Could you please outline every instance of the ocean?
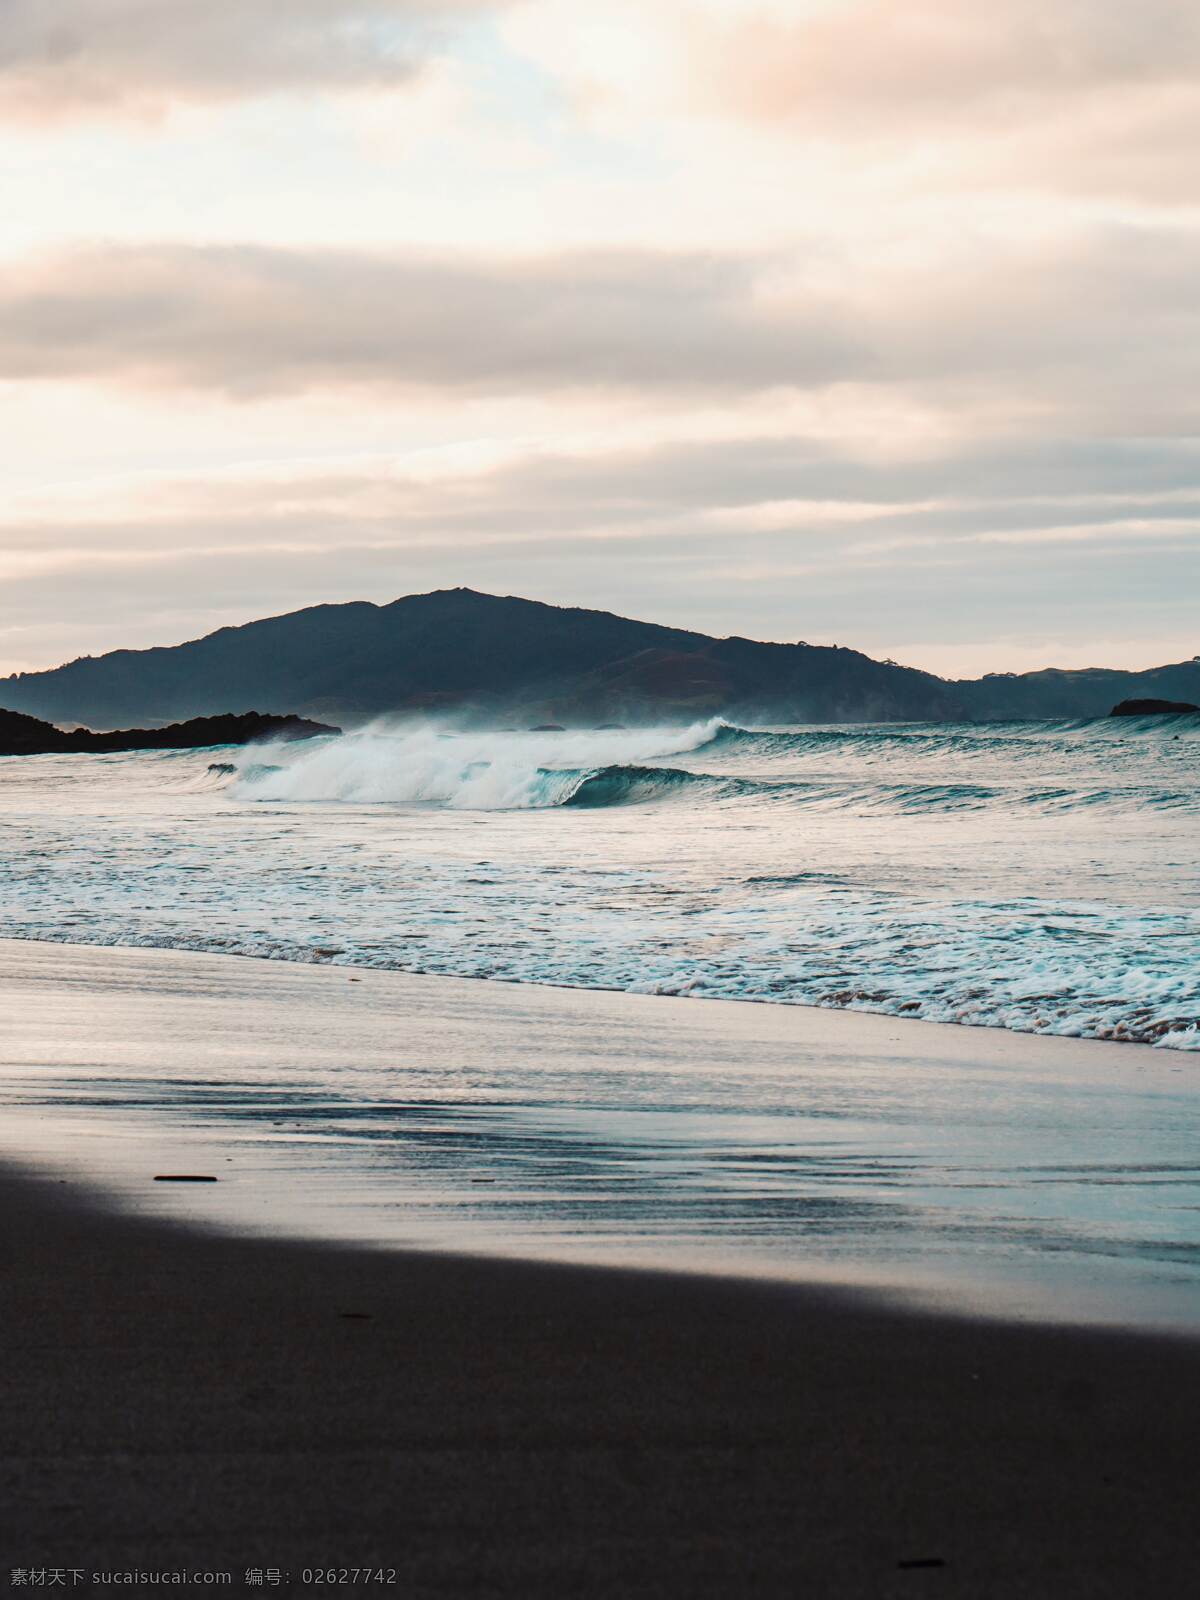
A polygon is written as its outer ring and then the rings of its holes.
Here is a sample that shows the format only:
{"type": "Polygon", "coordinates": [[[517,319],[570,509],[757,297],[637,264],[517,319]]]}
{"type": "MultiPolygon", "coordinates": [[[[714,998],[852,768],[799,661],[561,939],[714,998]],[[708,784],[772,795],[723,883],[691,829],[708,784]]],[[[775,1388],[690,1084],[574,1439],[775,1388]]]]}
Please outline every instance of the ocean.
{"type": "Polygon", "coordinates": [[[538,984],[840,1008],[1016,1031],[1124,1040],[1182,1052],[1200,1050],[1200,717],[1042,723],[865,725],[749,730],[713,720],[687,728],[553,732],[483,732],[381,725],[343,737],[245,749],[12,758],[0,761],[0,936],[94,944],[152,946],[538,984]]]}
{"type": "Polygon", "coordinates": [[[251,748],[0,760],[0,938],[0,970],[0,1121],[8,1149],[135,1205],[231,1226],[368,1241],[868,1283],[1016,1314],[1193,1326],[1200,1283],[1200,1099],[1193,1083],[1200,1017],[1200,718],[982,726],[907,725],[748,729],[711,721],[686,728],[531,733],[378,726],[342,737],[251,748]],[[214,1172],[216,1185],[154,1185],[162,1170],[214,1172]]]}

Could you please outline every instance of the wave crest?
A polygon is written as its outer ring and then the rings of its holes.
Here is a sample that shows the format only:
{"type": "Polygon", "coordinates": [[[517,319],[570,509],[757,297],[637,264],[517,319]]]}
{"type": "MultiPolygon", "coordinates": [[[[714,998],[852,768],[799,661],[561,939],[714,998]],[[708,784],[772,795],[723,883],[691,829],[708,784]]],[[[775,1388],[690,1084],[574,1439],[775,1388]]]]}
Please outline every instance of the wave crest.
{"type": "Polygon", "coordinates": [[[862,812],[922,813],[982,809],[1023,812],[1200,810],[1195,739],[1165,729],[1149,734],[1108,719],[1076,724],[872,725],[753,731],[718,719],[686,728],[517,733],[374,728],[339,738],[257,749],[230,777],[228,760],[209,775],[241,800],[385,803],[483,811],[625,806],[684,799],[737,800],[862,812]]]}
{"type": "Polygon", "coordinates": [[[242,770],[234,781],[235,792],[244,799],[441,805],[450,808],[485,810],[545,808],[590,802],[576,794],[608,771],[659,771],[642,763],[689,755],[709,742],[717,724],[712,720],[686,728],[569,732],[449,732],[426,727],[397,731],[376,727],[338,738],[256,750],[257,771],[242,770]]]}

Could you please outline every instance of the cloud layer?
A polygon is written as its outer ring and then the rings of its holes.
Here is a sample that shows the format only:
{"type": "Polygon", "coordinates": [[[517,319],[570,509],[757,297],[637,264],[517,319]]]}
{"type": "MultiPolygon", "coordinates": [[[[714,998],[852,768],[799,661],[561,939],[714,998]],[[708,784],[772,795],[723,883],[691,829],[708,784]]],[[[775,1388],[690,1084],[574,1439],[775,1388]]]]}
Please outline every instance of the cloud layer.
{"type": "Polygon", "coordinates": [[[694,26],[686,31],[681,63],[688,93],[741,116],[869,130],[884,125],[934,126],[972,116],[996,117],[1010,124],[1048,105],[1114,88],[1171,85],[1200,71],[1200,13],[1173,0],[1144,0],[1135,8],[1119,0],[1008,0],[996,7],[966,5],[960,0],[845,0],[811,9],[783,6],[713,12],[693,7],[694,26]]]}
{"type": "Polygon", "coordinates": [[[520,259],[247,248],[141,247],[89,250],[18,264],[0,280],[0,380],[58,380],[216,391],[239,397],[361,387],[491,394],[590,390],[721,395],[842,385],[897,386],[949,405],[987,403],[997,415],[1052,420],[1086,413],[1130,434],[1193,426],[1200,403],[1200,238],[1168,230],[1102,229],[1073,240],[1018,251],[976,248],[931,270],[881,267],[809,274],[803,260],[650,252],[601,252],[520,259]]]}
{"type": "Polygon", "coordinates": [[[438,40],[437,26],[476,8],[467,0],[241,0],[224,4],[198,0],[5,0],[0,11],[0,115],[67,116],[113,110],[158,111],[176,101],[222,100],[281,91],[392,85],[409,76],[438,40]]]}
{"type": "MultiPolygon", "coordinates": [[[[851,174],[856,161],[900,168],[900,183],[954,187],[969,194],[1012,186],[1028,191],[1103,192],[1155,201],[1195,203],[1192,151],[1200,134],[1200,12],[1175,0],[1007,0],[997,7],[942,0],[609,0],[601,13],[567,0],[523,0],[506,23],[512,36],[574,94],[582,113],[628,134],[703,123],[757,130],[761,155],[770,139],[787,140],[799,164],[810,154],[851,174]]],[[[709,154],[723,142],[718,134],[704,144],[709,154]]]]}
{"type": "Polygon", "coordinates": [[[736,259],[605,252],[518,261],[247,248],[148,247],[84,252],[32,263],[7,275],[0,287],[0,375],[16,378],[75,378],[213,388],[246,394],[346,385],[429,386],[504,391],[534,386],[770,384],[822,380],[848,363],[842,335],[828,328],[819,305],[785,319],[759,305],[753,275],[736,259]]]}
{"type": "Polygon", "coordinates": [[[889,461],[831,449],[819,439],[748,439],[576,455],[543,452],[475,465],[358,459],[182,478],[162,475],[21,500],[0,521],[0,623],[15,662],[166,641],[321,599],[374,598],[460,583],[569,603],[574,600],[717,632],[849,644],[950,673],[1047,664],[1147,664],[1193,654],[1193,597],[1200,582],[1200,450],[1192,443],[1098,447],[1090,441],[1059,439],[889,461]],[[1090,618],[1086,641],[1071,637],[1080,613],[1090,618]]]}

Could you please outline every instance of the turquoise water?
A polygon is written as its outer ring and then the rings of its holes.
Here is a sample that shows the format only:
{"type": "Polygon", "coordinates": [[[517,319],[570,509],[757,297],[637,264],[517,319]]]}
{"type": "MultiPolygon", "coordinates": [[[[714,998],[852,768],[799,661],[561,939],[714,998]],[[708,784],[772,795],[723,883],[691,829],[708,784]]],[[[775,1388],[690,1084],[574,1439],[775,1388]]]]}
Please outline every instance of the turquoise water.
{"type": "Polygon", "coordinates": [[[688,728],[532,734],[378,727],[344,738],[242,750],[0,760],[0,935],[84,943],[147,945],[580,987],[830,1006],[1025,1031],[1140,1041],[1183,1052],[1200,1049],[1200,719],[1188,717],[1003,725],[894,725],[747,731],[712,722],[688,728]]]}

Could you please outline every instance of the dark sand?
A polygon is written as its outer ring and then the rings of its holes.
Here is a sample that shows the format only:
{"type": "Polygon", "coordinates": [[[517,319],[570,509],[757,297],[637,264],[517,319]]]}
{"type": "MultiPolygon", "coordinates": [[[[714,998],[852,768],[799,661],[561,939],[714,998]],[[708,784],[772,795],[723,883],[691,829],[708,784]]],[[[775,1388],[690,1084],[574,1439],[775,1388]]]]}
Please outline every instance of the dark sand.
{"type": "Polygon", "coordinates": [[[298,1580],[304,1565],[395,1567],[398,1595],[1038,1597],[1180,1596],[1196,1592],[1200,1343],[932,1318],[799,1288],[220,1237],[90,1206],[78,1186],[8,1174],[2,1181],[3,1567],[229,1568],[278,1567],[298,1580]]]}

